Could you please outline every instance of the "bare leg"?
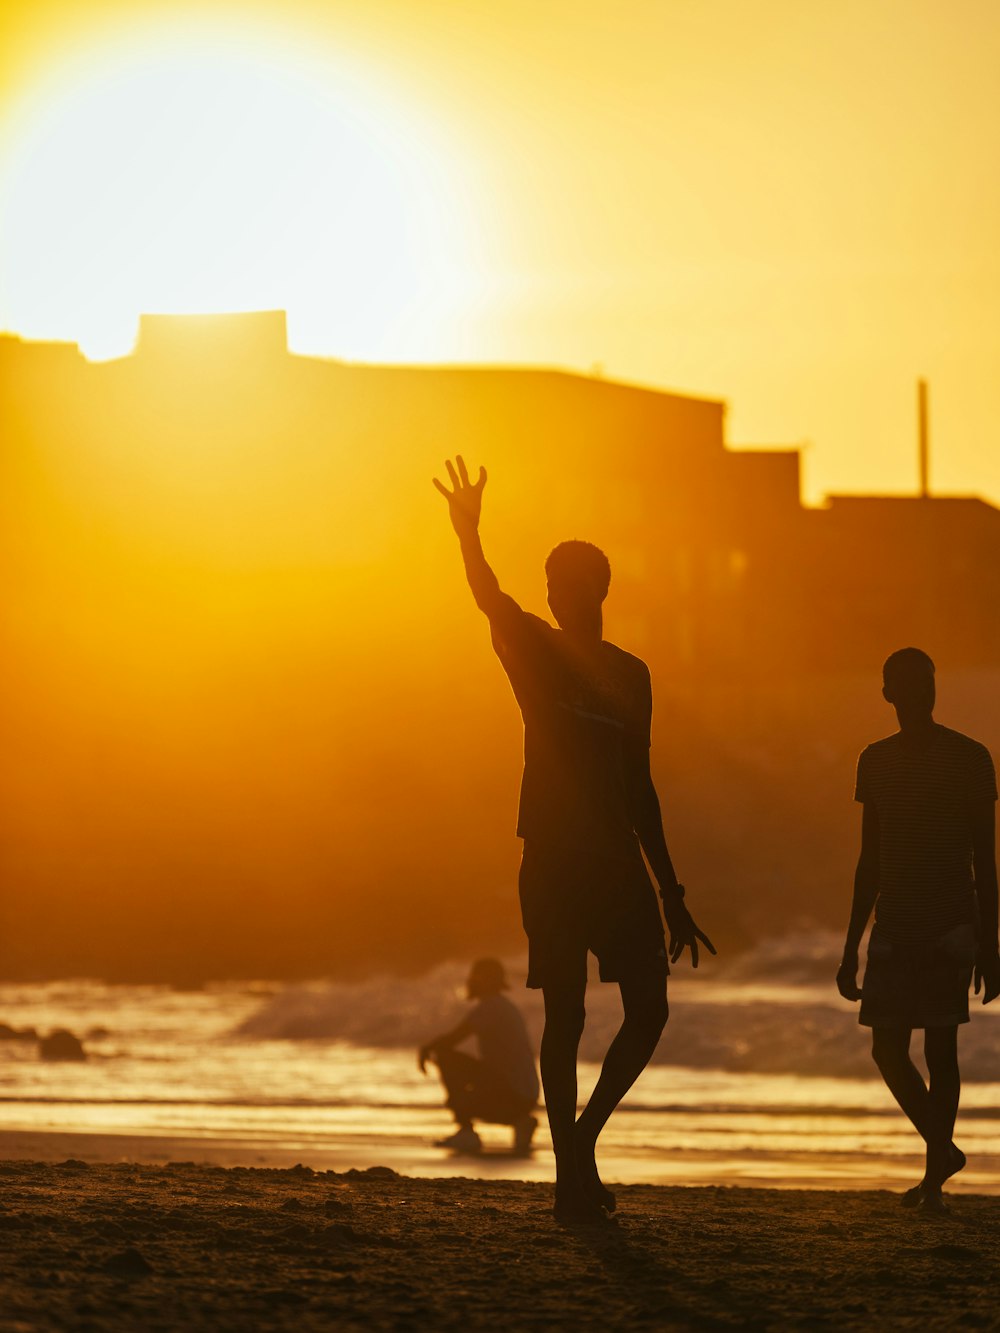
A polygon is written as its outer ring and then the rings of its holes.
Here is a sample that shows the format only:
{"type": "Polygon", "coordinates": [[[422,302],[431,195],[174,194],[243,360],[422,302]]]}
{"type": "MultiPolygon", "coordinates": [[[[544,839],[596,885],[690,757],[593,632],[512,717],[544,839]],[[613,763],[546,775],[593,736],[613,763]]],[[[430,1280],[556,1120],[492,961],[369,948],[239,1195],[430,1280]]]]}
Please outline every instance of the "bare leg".
{"type": "Polygon", "coordinates": [[[595,1159],[596,1142],[609,1118],[649,1062],[667,1021],[668,1011],[664,977],[647,977],[620,982],[624,1013],[623,1023],[607,1052],[597,1084],[587,1105],[576,1122],[576,1155],[581,1181],[588,1195],[609,1212],[615,1208],[615,1196],[601,1182],[595,1159]]]}
{"type": "Polygon", "coordinates": [[[540,1050],[540,1067],[546,1106],[556,1163],[556,1214],[561,1220],[578,1221],[595,1220],[600,1212],[584,1195],[577,1166],[574,1133],[577,1099],[577,1054],[585,1017],[584,997],[586,980],[579,987],[543,986],[545,1021],[540,1050]]]}
{"type": "Polygon", "coordinates": [[[943,1183],[965,1165],[964,1156],[955,1149],[952,1141],[959,1102],[961,1085],[957,1051],[957,1026],[925,1029],[925,1052],[930,1078],[928,1102],[926,1171],[923,1186],[925,1199],[940,1195],[943,1183]]]}
{"type": "MultiPolygon", "coordinates": [[[[909,1056],[911,1029],[876,1027],[873,1031],[872,1055],[890,1092],[928,1146],[928,1161],[931,1153],[930,1143],[933,1136],[940,1142],[940,1134],[947,1121],[938,1113],[938,1127],[935,1134],[934,1115],[930,1091],[909,1056]]],[[[935,1168],[939,1173],[946,1162],[947,1168],[936,1187],[939,1194],[941,1181],[965,1166],[965,1157],[951,1141],[955,1117],[952,1113],[948,1130],[946,1150],[935,1149],[935,1168]]],[[[921,1202],[926,1187],[931,1183],[929,1174],[925,1174],[924,1180],[903,1195],[904,1205],[913,1206],[921,1202]]],[[[957,1089],[954,1093],[954,1104],[957,1112],[957,1089]]],[[[949,1086],[946,1074],[943,1087],[949,1086]]],[[[954,1076],[957,1080],[957,1057],[954,1076]]]]}
{"type": "Polygon", "coordinates": [[[918,1132],[926,1140],[928,1136],[929,1110],[929,1093],[922,1077],[910,1058],[909,1051],[912,1030],[907,1028],[875,1027],[872,1036],[872,1055],[887,1087],[918,1132]]]}

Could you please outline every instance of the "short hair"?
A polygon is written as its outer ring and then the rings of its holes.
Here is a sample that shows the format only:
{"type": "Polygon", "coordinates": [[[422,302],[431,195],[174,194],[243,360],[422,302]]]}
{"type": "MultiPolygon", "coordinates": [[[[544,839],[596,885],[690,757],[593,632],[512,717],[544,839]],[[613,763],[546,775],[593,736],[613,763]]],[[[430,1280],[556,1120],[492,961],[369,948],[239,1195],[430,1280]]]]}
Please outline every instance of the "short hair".
{"type": "Polygon", "coordinates": [[[548,578],[555,581],[592,589],[602,602],[606,598],[610,586],[611,574],[610,562],[604,552],[591,543],[580,540],[569,540],[559,544],[550,553],[545,563],[545,571],[548,578]]]}
{"type": "Polygon", "coordinates": [[[929,655],[916,647],[908,647],[893,652],[886,660],[883,666],[883,683],[885,687],[890,688],[918,677],[929,675],[934,676],[935,666],[929,655]]]}

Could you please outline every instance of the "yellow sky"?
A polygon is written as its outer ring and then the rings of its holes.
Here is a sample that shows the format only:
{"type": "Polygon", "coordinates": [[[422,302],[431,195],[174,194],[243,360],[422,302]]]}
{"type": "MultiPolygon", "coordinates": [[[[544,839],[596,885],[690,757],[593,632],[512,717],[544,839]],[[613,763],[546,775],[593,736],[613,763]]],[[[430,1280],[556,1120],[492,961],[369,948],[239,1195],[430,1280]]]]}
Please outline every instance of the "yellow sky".
{"type": "MultiPolygon", "coordinates": [[[[406,231],[425,288],[419,313],[395,322],[378,347],[387,359],[555,363],[730,400],[730,439],[750,444],[811,442],[805,458],[806,494],[855,489],[908,490],[916,481],[914,380],[924,374],[931,381],[934,486],[1000,499],[1000,258],[1000,6],[981,0],[848,0],[834,5],[802,0],[630,0],[614,5],[593,0],[367,0],[144,4],[5,0],[0,9],[0,143],[8,152],[25,130],[26,96],[92,81],[114,43],[162,45],[173,32],[197,50],[209,14],[214,43],[263,52],[288,72],[288,50],[342,81],[341,102],[375,107],[405,182],[384,246],[406,231]],[[418,174],[432,208],[417,209],[414,182],[418,174]]],[[[278,275],[274,300],[289,305],[291,337],[304,349],[351,354],[349,312],[296,314],[295,293],[285,303],[278,275]]],[[[18,201],[0,197],[0,324],[18,325],[3,303],[25,261],[2,224],[18,201]]],[[[324,232],[296,231],[299,251],[323,267],[324,232]]]]}

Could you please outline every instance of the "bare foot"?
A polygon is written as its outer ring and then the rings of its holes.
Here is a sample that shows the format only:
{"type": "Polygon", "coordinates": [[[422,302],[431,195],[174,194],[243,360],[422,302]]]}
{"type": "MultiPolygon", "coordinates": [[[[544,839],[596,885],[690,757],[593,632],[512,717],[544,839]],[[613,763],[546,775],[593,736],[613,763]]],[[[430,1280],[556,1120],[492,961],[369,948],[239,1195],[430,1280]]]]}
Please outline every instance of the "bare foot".
{"type": "Polygon", "coordinates": [[[915,1208],[923,1204],[925,1196],[936,1192],[939,1198],[943,1183],[963,1169],[966,1165],[967,1160],[965,1155],[953,1142],[949,1147],[947,1159],[935,1171],[933,1175],[929,1169],[920,1183],[904,1192],[901,1198],[902,1207],[915,1208]]]}
{"type": "Polygon", "coordinates": [[[939,1193],[944,1182],[959,1172],[966,1164],[965,1155],[952,1143],[940,1154],[929,1148],[927,1155],[927,1165],[923,1184],[925,1195],[935,1190],[939,1193]]]}
{"type": "Polygon", "coordinates": [[[616,1195],[602,1183],[595,1160],[595,1145],[581,1135],[577,1128],[576,1143],[576,1160],[582,1188],[586,1197],[608,1213],[614,1212],[616,1208],[616,1195]]]}
{"type": "Polygon", "coordinates": [[[947,1168],[942,1178],[941,1183],[955,1175],[966,1166],[967,1160],[965,1154],[953,1143],[949,1145],[949,1152],[947,1160],[947,1168]]]}

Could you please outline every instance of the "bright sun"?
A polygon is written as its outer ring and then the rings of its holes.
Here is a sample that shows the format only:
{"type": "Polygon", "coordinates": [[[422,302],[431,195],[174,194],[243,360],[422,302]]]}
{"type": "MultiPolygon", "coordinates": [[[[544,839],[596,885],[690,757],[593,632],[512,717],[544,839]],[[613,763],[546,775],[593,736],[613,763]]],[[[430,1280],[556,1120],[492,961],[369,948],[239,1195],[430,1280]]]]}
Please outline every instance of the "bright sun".
{"type": "Polygon", "coordinates": [[[446,173],[411,116],[370,84],[299,51],[251,49],[219,37],[164,41],[162,34],[130,49],[114,49],[86,75],[36,96],[18,110],[0,164],[0,324],[29,337],[72,338],[94,359],[125,354],[133,344],[139,312],[202,312],[284,307],[295,347],[345,356],[378,357],[412,345],[422,323],[431,324],[456,284],[457,237],[448,233],[459,211],[448,207],[446,173]]]}

